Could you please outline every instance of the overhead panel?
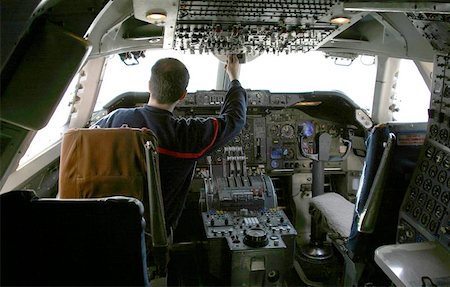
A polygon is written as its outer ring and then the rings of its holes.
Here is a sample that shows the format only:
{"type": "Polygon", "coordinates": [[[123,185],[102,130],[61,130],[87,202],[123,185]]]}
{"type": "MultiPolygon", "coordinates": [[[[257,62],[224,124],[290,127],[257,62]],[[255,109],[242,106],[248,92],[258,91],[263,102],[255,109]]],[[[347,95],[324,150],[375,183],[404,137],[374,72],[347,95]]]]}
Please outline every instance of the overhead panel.
{"type": "Polygon", "coordinates": [[[329,23],[334,6],[338,6],[340,1],[330,0],[291,0],[287,1],[269,0],[249,1],[251,0],[233,1],[212,0],[208,1],[180,1],[175,32],[175,49],[188,51],[192,53],[207,53],[211,52],[216,55],[239,54],[245,54],[249,56],[257,56],[264,53],[279,53],[306,52],[313,49],[326,37],[339,26],[329,23]]]}
{"type": "Polygon", "coordinates": [[[439,14],[419,13],[415,12],[407,13],[408,17],[424,38],[428,40],[435,50],[444,53],[450,53],[450,3],[449,6],[449,11],[447,11],[447,14],[439,14]]]}

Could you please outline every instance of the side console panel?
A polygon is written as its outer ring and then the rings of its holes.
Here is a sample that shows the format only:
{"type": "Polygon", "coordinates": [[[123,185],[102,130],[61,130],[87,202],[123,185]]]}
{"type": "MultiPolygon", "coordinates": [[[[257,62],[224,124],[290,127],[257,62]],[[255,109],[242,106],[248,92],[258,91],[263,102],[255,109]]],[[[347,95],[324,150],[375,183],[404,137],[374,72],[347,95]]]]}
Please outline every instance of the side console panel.
{"type": "Polygon", "coordinates": [[[423,147],[417,166],[402,205],[400,213],[397,239],[398,243],[405,243],[437,240],[450,251],[450,124],[450,56],[438,55],[435,60],[434,69],[434,79],[429,116],[428,136],[423,147]]]}

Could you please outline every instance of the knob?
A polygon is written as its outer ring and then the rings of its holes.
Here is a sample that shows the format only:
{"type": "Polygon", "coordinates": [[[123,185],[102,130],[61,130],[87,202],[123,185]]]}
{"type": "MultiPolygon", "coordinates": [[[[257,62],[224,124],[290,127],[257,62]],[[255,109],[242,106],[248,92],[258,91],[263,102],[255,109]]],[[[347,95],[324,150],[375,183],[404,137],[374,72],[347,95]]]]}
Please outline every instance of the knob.
{"type": "Polygon", "coordinates": [[[257,248],[266,246],[268,244],[268,240],[266,232],[262,229],[258,228],[252,228],[246,232],[244,239],[244,244],[250,247],[257,248]]]}
{"type": "Polygon", "coordinates": [[[269,282],[273,283],[277,282],[280,278],[280,272],[277,270],[273,270],[268,273],[267,278],[269,282]]]}

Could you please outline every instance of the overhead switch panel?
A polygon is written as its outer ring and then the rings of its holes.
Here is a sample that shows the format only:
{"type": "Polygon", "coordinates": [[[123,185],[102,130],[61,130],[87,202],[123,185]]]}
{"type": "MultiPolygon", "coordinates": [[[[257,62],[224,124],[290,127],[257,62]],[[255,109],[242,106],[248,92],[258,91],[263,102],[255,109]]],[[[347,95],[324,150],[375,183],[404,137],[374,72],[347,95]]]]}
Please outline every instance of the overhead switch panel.
{"type": "Polygon", "coordinates": [[[175,31],[174,44],[175,49],[188,51],[192,53],[212,53],[216,55],[239,54],[245,54],[249,56],[256,56],[266,53],[279,53],[306,52],[317,47],[321,41],[338,27],[328,21],[335,5],[339,5],[340,1],[328,0],[268,0],[252,1],[248,0],[232,1],[211,0],[209,1],[180,1],[175,31]]]}

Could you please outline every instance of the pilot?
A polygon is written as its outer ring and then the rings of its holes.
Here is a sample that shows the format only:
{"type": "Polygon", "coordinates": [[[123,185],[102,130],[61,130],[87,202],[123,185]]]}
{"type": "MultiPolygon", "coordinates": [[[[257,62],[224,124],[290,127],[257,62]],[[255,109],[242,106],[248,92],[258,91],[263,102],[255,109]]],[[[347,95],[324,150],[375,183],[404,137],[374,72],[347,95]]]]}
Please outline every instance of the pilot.
{"type": "Polygon", "coordinates": [[[142,107],[116,110],[98,121],[93,125],[105,128],[109,128],[126,126],[134,128],[148,128],[154,132],[158,139],[159,145],[159,159],[161,183],[167,231],[175,229],[185,203],[195,168],[198,159],[221,147],[240,133],[246,122],[247,96],[238,79],[240,66],[237,56],[229,55],[225,66],[230,82],[227,94],[217,117],[199,118],[185,118],[173,116],[173,111],[176,106],[187,94],[187,88],[189,80],[189,72],[183,63],[173,58],[160,59],[152,66],[149,87],[150,96],[148,104],[142,107]]]}

